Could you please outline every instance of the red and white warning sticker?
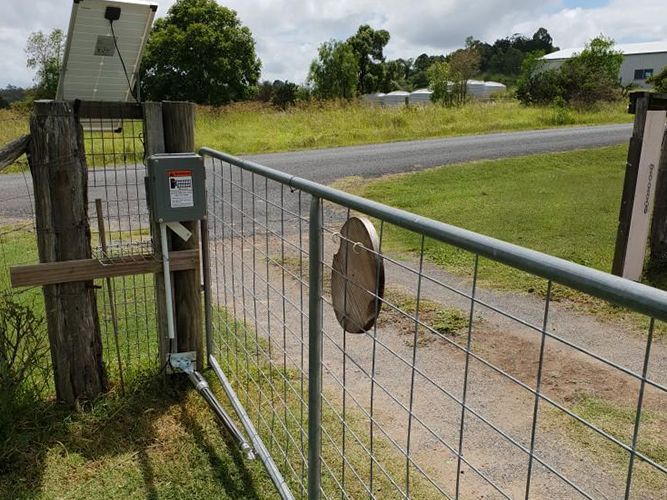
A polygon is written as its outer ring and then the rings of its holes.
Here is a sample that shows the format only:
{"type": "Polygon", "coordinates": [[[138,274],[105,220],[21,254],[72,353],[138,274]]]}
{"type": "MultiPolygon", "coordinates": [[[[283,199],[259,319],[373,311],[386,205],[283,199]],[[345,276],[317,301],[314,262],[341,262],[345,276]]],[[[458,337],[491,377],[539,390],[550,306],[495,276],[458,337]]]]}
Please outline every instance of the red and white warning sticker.
{"type": "Polygon", "coordinates": [[[170,197],[170,204],[171,208],[185,208],[194,206],[192,174],[192,170],[168,170],[170,197]]]}

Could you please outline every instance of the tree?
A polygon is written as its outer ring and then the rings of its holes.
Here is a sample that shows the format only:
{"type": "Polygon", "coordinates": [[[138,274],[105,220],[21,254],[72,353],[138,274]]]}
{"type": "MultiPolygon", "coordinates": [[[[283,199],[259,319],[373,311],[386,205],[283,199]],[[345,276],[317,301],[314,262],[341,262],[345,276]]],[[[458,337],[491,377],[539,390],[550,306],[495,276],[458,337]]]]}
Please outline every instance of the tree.
{"type": "Polygon", "coordinates": [[[366,94],[378,91],[380,85],[384,80],[384,64],[385,58],[383,52],[384,48],[390,40],[390,35],[388,31],[384,30],[375,30],[368,25],[363,25],[358,28],[357,33],[349,38],[346,42],[351,48],[356,56],[358,69],[357,88],[359,94],[366,94]]]}
{"type": "Polygon", "coordinates": [[[28,68],[36,70],[34,97],[38,99],[53,99],[56,94],[61,67],[64,54],[65,38],[63,31],[59,29],[54,29],[48,35],[40,31],[31,33],[27,41],[25,49],[27,59],[26,64],[28,68]]]}
{"type": "Polygon", "coordinates": [[[524,104],[529,105],[548,104],[554,102],[556,98],[562,98],[562,88],[560,71],[553,69],[547,70],[543,70],[544,62],[541,58],[544,54],[540,50],[527,55],[522,64],[522,69],[521,74],[517,82],[516,98],[524,104]]]}
{"type": "Polygon", "coordinates": [[[414,60],[408,80],[411,87],[415,89],[428,87],[430,83],[427,72],[432,65],[437,62],[445,62],[445,55],[430,56],[424,53],[423,53],[414,60]]]}
{"type": "Polygon", "coordinates": [[[412,59],[405,60],[400,58],[399,59],[386,61],[384,64],[384,69],[383,74],[384,78],[383,82],[379,85],[378,90],[384,92],[391,92],[397,90],[405,90],[411,86],[408,80],[412,70],[412,59]]]}
{"type": "Polygon", "coordinates": [[[318,59],[314,60],[311,64],[308,80],[314,86],[313,91],[315,96],[322,99],[341,98],[350,99],[356,95],[358,70],[357,59],[353,50],[349,44],[336,40],[332,40],[322,44],[318,50],[318,59]]]}
{"type": "Polygon", "coordinates": [[[621,86],[619,76],[620,70],[623,60],[622,53],[614,49],[614,40],[601,35],[589,42],[581,53],[567,60],[560,68],[563,88],[563,97],[568,103],[587,106],[600,101],[613,101],[620,97],[621,86]]]}
{"type": "Polygon", "coordinates": [[[257,90],[255,95],[255,99],[261,102],[271,102],[273,95],[273,85],[270,81],[266,80],[258,85],[257,90]]]}
{"type": "Polygon", "coordinates": [[[9,84],[3,89],[0,89],[0,95],[6,102],[10,104],[14,102],[23,100],[26,95],[26,89],[9,84]]]}
{"type": "Polygon", "coordinates": [[[5,99],[1,93],[0,95],[0,109],[5,109],[9,107],[9,102],[6,100],[5,99]]]}
{"type": "Polygon", "coordinates": [[[532,35],[532,43],[530,47],[530,52],[541,51],[546,54],[558,49],[553,46],[553,40],[551,36],[545,28],[541,27],[532,35]]]}
{"type": "Polygon", "coordinates": [[[662,71],[655,75],[648,79],[647,78],[647,83],[654,84],[654,91],[662,93],[667,93],[667,66],[662,69],[662,71]]]}
{"type": "Polygon", "coordinates": [[[480,73],[496,78],[503,77],[507,81],[511,81],[520,74],[523,61],[529,54],[540,51],[544,54],[558,50],[553,45],[553,39],[546,29],[541,27],[530,37],[519,34],[514,34],[508,37],[497,39],[492,45],[475,39],[471,37],[466,38],[466,48],[475,48],[480,55],[480,73]]]}
{"type": "Polygon", "coordinates": [[[480,53],[473,47],[464,49],[460,49],[449,55],[449,67],[451,78],[454,84],[454,91],[459,102],[465,102],[467,95],[467,83],[472,77],[476,75],[479,70],[480,62],[480,53]]]}
{"type": "Polygon", "coordinates": [[[564,62],[560,68],[544,70],[540,59],[541,53],[537,52],[524,62],[522,74],[517,87],[517,97],[523,104],[544,104],[561,102],[578,106],[589,106],[598,102],[617,100],[621,94],[619,74],[623,58],[622,54],[614,49],[614,41],[601,35],[591,40],[582,52],[564,62]]]}
{"type": "Polygon", "coordinates": [[[298,86],[293,82],[276,80],[273,84],[273,92],[271,101],[273,105],[284,110],[295,103],[297,99],[298,86]]]}
{"type": "Polygon", "coordinates": [[[148,41],[143,61],[142,90],[147,98],[155,100],[189,100],[201,104],[218,105],[251,97],[260,75],[261,62],[255,54],[255,44],[251,31],[240,22],[235,11],[218,5],[215,0],[177,0],[165,17],[156,21],[148,41]]]}
{"type": "Polygon", "coordinates": [[[428,75],[429,87],[433,93],[431,97],[432,101],[452,105],[452,94],[450,90],[450,70],[449,65],[445,62],[434,62],[429,68],[427,72],[428,75]]]}

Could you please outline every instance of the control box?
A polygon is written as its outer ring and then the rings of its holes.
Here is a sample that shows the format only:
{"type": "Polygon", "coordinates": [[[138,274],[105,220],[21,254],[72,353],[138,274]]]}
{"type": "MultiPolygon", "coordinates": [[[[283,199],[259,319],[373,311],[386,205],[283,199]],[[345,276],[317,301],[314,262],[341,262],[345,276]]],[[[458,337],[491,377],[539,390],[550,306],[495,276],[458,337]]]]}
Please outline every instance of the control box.
{"type": "Polygon", "coordinates": [[[173,153],[171,154],[154,154],[147,159],[147,170],[146,185],[147,201],[152,219],[161,223],[190,221],[203,219],[206,213],[205,176],[204,161],[202,157],[194,153],[173,153]]]}

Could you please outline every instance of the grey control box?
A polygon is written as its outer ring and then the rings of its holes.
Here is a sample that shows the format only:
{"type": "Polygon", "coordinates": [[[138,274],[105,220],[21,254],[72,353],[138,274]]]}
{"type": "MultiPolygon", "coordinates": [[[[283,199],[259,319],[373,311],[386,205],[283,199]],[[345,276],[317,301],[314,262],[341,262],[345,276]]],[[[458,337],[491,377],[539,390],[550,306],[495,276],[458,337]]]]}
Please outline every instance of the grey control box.
{"type": "Polygon", "coordinates": [[[204,219],[206,212],[205,179],[204,161],[202,157],[194,153],[176,153],[174,154],[156,154],[149,157],[147,161],[147,172],[146,183],[147,201],[152,219],[158,222],[180,222],[204,219]]]}

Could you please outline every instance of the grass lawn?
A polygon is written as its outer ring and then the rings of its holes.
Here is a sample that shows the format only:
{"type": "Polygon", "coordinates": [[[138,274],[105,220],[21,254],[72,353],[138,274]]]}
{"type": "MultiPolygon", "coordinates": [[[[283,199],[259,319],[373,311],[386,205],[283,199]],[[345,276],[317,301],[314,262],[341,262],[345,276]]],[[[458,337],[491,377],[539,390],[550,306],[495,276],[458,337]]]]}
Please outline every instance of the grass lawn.
{"type": "MultiPolygon", "coordinates": [[[[578,415],[623,442],[631,443],[636,415],[636,407],[623,405],[588,394],[579,394],[572,410],[578,415]]],[[[611,463],[618,477],[624,479],[628,469],[628,453],[606,439],[602,439],[596,433],[561,413],[557,414],[553,409],[548,409],[547,415],[551,424],[565,430],[568,438],[593,456],[611,463]]],[[[640,433],[638,437],[637,450],[659,464],[667,464],[667,435],[664,431],[667,425],[667,411],[643,408],[641,418],[640,433]]],[[[633,484],[635,490],[641,485],[658,494],[667,488],[667,476],[639,459],[635,460],[633,484]]],[[[636,498],[641,498],[641,490],[633,491],[636,498]]]]}
{"type": "MultiPolygon", "coordinates": [[[[105,288],[97,293],[106,365],[112,390],[84,410],[70,411],[54,405],[47,349],[42,350],[42,364],[30,375],[40,394],[12,400],[0,387],[0,498],[25,499],[73,498],[78,499],[176,498],[276,498],[275,489],[259,460],[247,462],[218,424],[210,410],[185,380],[167,381],[157,374],[155,316],[151,277],[116,278],[114,282],[116,306],[119,314],[120,344],[127,394],[121,395],[105,288]]],[[[268,344],[249,326],[235,321],[221,309],[215,309],[216,345],[232,347],[219,358],[293,492],[298,496],[305,471],[301,459],[307,448],[307,412],[300,400],[308,400],[298,372],[253,356],[258,345],[265,352],[268,344]]],[[[337,395],[331,395],[323,407],[323,424],[327,435],[323,442],[323,487],[328,496],[340,495],[337,483],[345,467],[349,476],[346,489],[351,497],[364,496],[370,473],[368,421],[358,410],[347,408],[347,427],[360,437],[357,442],[348,435],[345,466],[339,452],[342,436],[337,395]],[[364,478],[362,482],[352,478],[351,466],[364,478]]],[[[12,265],[37,261],[34,234],[29,227],[16,231],[17,226],[1,226],[0,231],[0,297],[9,290],[8,268],[12,265]]],[[[403,478],[405,464],[399,453],[381,438],[375,437],[376,458],[393,478],[403,478]]],[[[33,288],[12,297],[31,306],[34,314],[42,318],[44,311],[41,289],[33,288]]],[[[421,498],[435,498],[432,485],[415,473],[410,485],[421,498]]],[[[391,480],[376,469],[375,493],[392,491],[391,480]]],[[[217,380],[210,383],[230,415],[234,414],[217,380]]],[[[46,349],[46,332],[42,329],[37,333],[46,349]]]]}
{"type": "MultiPolygon", "coordinates": [[[[111,383],[111,392],[98,400],[84,411],[70,411],[54,405],[46,333],[43,328],[39,332],[43,346],[41,363],[22,387],[28,392],[14,398],[0,391],[0,498],[25,499],[78,498],[82,499],[133,498],[273,498],[275,490],[260,461],[247,462],[219,426],[204,401],[184,382],[174,386],[157,377],[155,316],[151,275],[114,279],[116,306],[119,314],[120,348],[127,389],[125,397],[120,393],[118,372],[105,288],[97,294],[104,349],[104,357],[111,383]],[[34,394],[29,390],[34,386],[38,393],[34,394]]],[[[12,265],[37,261],[34,232],[29,227],[3,226],[0,230],[0,297],[9,290],[8,268],[12,265]]],[[[43,318],[44,308],[41,289],[33,288],[13,296],[15,300],[29,304],[35,315],[43,318]]]]}
{"type": "MultiPolygon", "coordinates": [[[[454,165],[414,173],[389,176],[375,180],[346,179],[339,182],[339,187],[380,202],[486,235],[553,255],[604,271],[611,269],[627,150],[627,145],[602,148],[454,165]]],[[[482,258],[479,276],[482,281],[504,289],[528,291],[545,288],[546,281],[482,258]]],[[[457,273],[470,275],[474,259],[470,253],[428,239],[425,243],[425,254],[429,260],[457,273]]],[[[414,252],[420,249],[420,236],[393,226],[385,226],[385,249],[389,251],[414,252]]]]}
{"type": "Polygon", "coordinates": [[[220,429],[203,400],[192,390],[177,391],[156,379],[148,379],[126,396],[112,394],[103,398],[88,411],[68,412],[47,403],[32,408],[16,418],[17,429],[3,444],[0,454],[0,498],[72,498],[81,499],[166,498],[273,498],[275,490],[259,461],[247,462],[220,429]]]}

